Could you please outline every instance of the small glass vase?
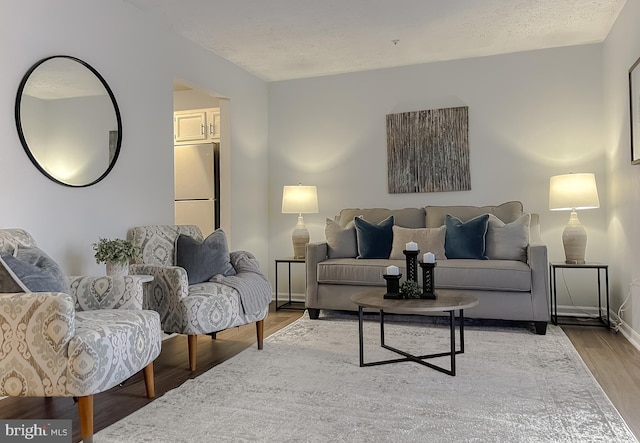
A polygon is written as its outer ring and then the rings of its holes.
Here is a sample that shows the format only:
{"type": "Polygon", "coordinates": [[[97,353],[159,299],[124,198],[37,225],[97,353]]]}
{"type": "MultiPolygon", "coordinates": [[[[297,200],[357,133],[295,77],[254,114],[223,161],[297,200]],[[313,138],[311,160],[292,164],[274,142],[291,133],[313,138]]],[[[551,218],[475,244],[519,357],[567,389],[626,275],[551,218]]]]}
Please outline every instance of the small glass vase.
{"type": "Polygon", "coordinates": [[[118,277],[125,276],[129,274],[129,262],[108,262],[104,265],[106,265],[106,276],[118,277]]]}

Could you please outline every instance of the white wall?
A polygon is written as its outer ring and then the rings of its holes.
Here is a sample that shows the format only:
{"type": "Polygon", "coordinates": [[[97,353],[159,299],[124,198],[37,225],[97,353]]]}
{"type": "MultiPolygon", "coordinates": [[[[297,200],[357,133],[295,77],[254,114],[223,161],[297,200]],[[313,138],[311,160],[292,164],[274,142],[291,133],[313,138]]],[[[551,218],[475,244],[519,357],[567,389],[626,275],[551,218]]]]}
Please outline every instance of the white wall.
{"type": "Polygon", "coordinates": [[[0,69],[3,80],[0,87],[0,137],[0,194],[2,198],[0,227],[24,227],[33,234],[41,246],[70,273],[104,273],[103,266],[95,264],[90,244],[100,237],[124,237],[128,228],[137,224],[173,223],[173,83],[176,78],[192,81],[204,90],[217,91],[231,100],[232,176],[232,194],[233,246],[251,250],[264,262],[267,256],[266,228],[267,170],[265,166],[267,145],[267,87],[265,83],[230,63],[179,37],[168,27],[154,23],[136,9],[119,1],[81,0],[25,0],[4,8],[0,20],[0,46],[5,62],[0,69]],[[16,91],[23,75],[37,60],[56,54],[74,55],[92,65],[105,79],[115,94],[123,119],[123,141],[119,159],[111,174],[98,184],[85,188],[67,188],[48,180],[30,162],[19,143],[13,115],[16,91]]]}
{"type": "MultiPolygon", "coordinates": [[[[318,185],[321,213],[304,216],[314,241],[324,239],[324,218],[334,216],[342,207],[367,206],[405,207],[432,204],[492,204],[514,199],[523,200],[526,210],[541,213],[543,233],[552,260],[563,259],[560,235],[569,214],[547,211],[548,176],[571,171],[596,172],[603,208],[579,213],[589,233],[588,258],[611,261],[614,310],[622,301],[632,279],[638,278],[640,201],[638,167],[629,165],[627,69],[640,54],[640,32],[634,24],[640,16],[639,0],[629,0],[606,43],[415,66],[266,84],[234,65],[175,35],[169,27],[151,22],[148,17],[126,3],[95,0],[28,0],[14,3],[0,15],[0,46],[3,54],[0,119],[0,227],[25,227],[69,273],[103,273],[103,267],[94,263],[90,244],[100,237],[123,237],[129,227],[139,224],[170,223],[173,219],[172,137],[173,83],[176,78],[210,94],[229,98],[232,187],[232,247],[252,250],[272,276],[273,258],[291,255],[290,236],[296,217],[280,214],[282,185],[301,183],[318,185]],[[49,181],[30,163],[20,144],[14,122],[15,94],[24,72],[39,59],[58,53],[80,57],[99,71],[109,84],[118,100],[123,120],[123,146],[117,165],[106,179],[91,188],[67,188],[49,181]],[[392,195],[386,192],[385,114],[459,105],[469,105],[472,190],[464,192],[392,195]]],[[[640,330],[640,308],[623,316],[636,330],[640,330]]]]}
{"type": "Polygon", "coordinates": [[[630,286],[631,282],[640,277],[640,166],[631,165],[630,142],[628,71],[631,66],[640,56],[640,29],[637,24],[640,17],[640,0],[628,0],[605,42],[603,53],[604,91],[604,113],[606,125],[605,145],[608,158],[608,218],[609,258],[612,268],[615,305],[616,309],[631,291],[632,296],[626,306],[628,310],[621,315],[626,324],[634,330],[625,331],[636,344],[640,343],[640,289],[636,286],[630,286]]]}
{"type": "MultiPolygon", "coordinates": [[[[522,201],[526,211],[540,213],[543,239],[547,244],[551,261],[565,260],[560,237],[569,216],[568,212],[549,212],[548,207],[549,176],[571,172],[595,172],[601,196],[605,197],[607,188],[602,116],[602,45],[586,45],[563,48],[470,59],[307,79],[269,83],[270,253],[271,259],[291,255],[291,232],[296,221],[294,216],[280,213],[282,186],[296,184],[317,185],[320,213],[304,215],[313,242],[323,240],[325,217],[332,217],[345,207],[413,207],[437,204],[489,205],[514,200],[522,201]],[[385,114],[453,106],[469,106],[471,191],[393,195],[387,192],[385,114]]],[[[588,231],[587,257],[593,260],[606,255],[606,209],[582,211],[579,216],[588,231]]],[[[582,292],[579,280],[575,288],[576,302],[593,305],[592,294],[582,292]]]]}

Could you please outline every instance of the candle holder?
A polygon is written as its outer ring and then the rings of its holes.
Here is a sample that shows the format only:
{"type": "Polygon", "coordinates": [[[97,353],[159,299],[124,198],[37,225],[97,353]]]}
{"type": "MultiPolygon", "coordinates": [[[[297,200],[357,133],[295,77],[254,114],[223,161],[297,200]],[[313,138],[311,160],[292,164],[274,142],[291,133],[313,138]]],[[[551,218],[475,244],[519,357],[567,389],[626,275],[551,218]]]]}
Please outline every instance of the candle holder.
{"type": "Polygon", "coordinates": [[[420,251],[419,250],[402,250],[406,258],[406,264],[407,280],[418,282],[417,265],[418,262],[417,257],[420,251]]]}
{"type": "Polygon", "coordinates": [[[394,275],[383,274],[383,278],[386,280],[387,288],[387,293],[384,295],[383,299],[400,299],[401,297],[399,285],[400,279],[402,276],[402,274],[394,275]]]}
{"type": "Polygon", "coordinates": [[[423,276],[423,292],[420,296],[421,299],[437,299],[437,295],[435,292],[435,276],[434,269],[437,263],[422,263],[421,261],[420,266],[422,268],[423,276]]]}

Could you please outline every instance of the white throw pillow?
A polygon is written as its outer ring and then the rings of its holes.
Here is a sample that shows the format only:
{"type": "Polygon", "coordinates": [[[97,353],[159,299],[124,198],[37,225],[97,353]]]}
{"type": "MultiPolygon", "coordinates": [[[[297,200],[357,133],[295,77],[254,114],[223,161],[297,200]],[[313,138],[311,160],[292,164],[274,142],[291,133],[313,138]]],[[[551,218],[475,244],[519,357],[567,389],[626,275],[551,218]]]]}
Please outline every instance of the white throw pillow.
{"type": "Polygon", "coordinates": [[[489,215],[488,227],[486,237],[486,247],[485,252],[489,259],[500,260],[515,260],[527,262],[527,249],[530,237],[529,230],[531,215],[527,213],[522,215],[518,219],[511,223],[506,224],[492,214],[489,215]]]}
{"type": "Polygon", "coordinates": [[[394,225],[393,228],[393,237],[392,250],[389,259],[405,259],[403,252],[407,243],[412,241],[417,243],[421,254],[428,252],[434,253],[437,260],[442,260],[446,259],[444,244],[445,244],[445,237],[446,227],[442,226],[437,228],[406,228],[394,225]]]}

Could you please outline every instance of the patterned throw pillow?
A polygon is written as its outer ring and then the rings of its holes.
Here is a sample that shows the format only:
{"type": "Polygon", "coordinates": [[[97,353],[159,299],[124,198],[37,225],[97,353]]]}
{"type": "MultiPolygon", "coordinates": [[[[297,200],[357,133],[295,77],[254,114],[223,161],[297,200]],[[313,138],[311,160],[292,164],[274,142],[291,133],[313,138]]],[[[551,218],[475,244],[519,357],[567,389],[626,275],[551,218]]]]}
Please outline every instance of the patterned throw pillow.
{"type": "Polygon", "coordinates": [[[484,214],[462,223],[459,218],[446,214],[445,253],[448,259],[487,259],[485,252],[485,240],[488,224],[489,214],[484,214]]]}
{"type": "Polygon", "coordinates": [[[216,275],[221,275],[228,276],[237,274],[230,262],[230,256],[228,248],[226,236],[223,230],[219,229],[210,234],[202,243],[187,235],[181,234],[177,237],[176,244],[176,262],[177,266],[184,268],[187,273],[189,285],[200,283],[208,281],[216,275]]]}
{"type": "Polygon", "coordinates": [[[379,258],[388,259],[391,252],[393,236],[392,228],[394,224],[394,217],[390,216],[378,224],[372,224],[361,218],[356,217],[354,221],[356,229],[357,244],[358,250],[358,258],[367,259],[379,258]]]}

